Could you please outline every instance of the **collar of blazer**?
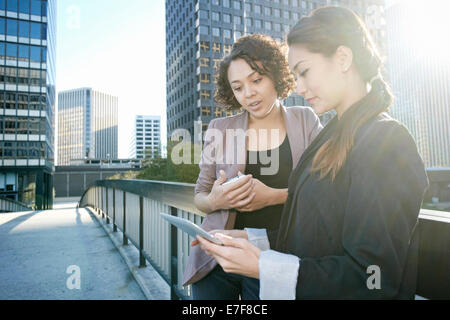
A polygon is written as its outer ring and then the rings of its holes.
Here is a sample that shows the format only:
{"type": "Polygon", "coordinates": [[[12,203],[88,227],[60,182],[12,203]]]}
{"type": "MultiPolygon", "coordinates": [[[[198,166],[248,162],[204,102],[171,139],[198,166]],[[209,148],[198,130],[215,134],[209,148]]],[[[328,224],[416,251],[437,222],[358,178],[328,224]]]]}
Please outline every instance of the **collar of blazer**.
{"type": "Polygon", "coordinates": [[[289,179],[289,195],[284,208],[279,230],[283,230],[285,232],[279,232],[276,244],[277,249],[283,249],[289,234],[288,229],[292,223],[295,215],[294,208],[291,202],[295,200],[296,195],[310,176],[309,168],[312,161],[311,159],[319,148],[329,139],[336,126],[337,120],[336,115],[319,134],[313,142],[308,147],[304,152],[296,167],[294,167],[289,179]]]}
{"type": "MultiPolygon", "coordinates": [[[[304,123],[304,119],[301,118],[300,113],[295,112],[296,107],[286,107],[281,104],[281,111],[286,130],[287,136],[289,140],[293,164],[293,168],[295,168],[302,154],[302,152],[307,146],[305,145],[307,140],[306,138],[302,139],[303,135],[302,132],[305,133],[305,128],[303,128],[304,123]]],[[[249,113],[246,111],[243,112],[235,116],[235,121],[230,121],[226,129],[242,129],[246,132],[248,129],[249,113]]],[[[245,163],[239,163],[236,167],[236,172],[232,174],[237,175],[238,170],[243,173],[245,172],[246,153],[245,154],[245,163]]],[[[237,155],[238,144],[234,142],[234,154],[237,155]]],[[[245,141],[245,150],[247,150],[248,142],[248,138],[245,141]]]]}

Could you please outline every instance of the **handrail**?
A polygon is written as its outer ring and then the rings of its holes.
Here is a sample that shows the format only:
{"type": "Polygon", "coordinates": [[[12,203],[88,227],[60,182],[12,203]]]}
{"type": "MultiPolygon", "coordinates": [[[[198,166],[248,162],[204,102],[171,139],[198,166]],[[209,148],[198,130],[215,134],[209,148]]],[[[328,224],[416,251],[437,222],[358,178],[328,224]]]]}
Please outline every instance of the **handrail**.
{"type": "Polygon", "coordinates": [[[146,259],[169,285],[171,289],[171,299],[188,299],[190,294],[190,288],[183,288],[181,282],[182,276],[190,248],[190,243],[193,239],[169,224],[160,217],[159,213],[163,212],[190,220],[195,223],[201,224],[205,214],[196,208],[193,200],[195,184],[142,180],[98,180],[87,189],[80,198],[78,207],[91,207],[106,220],[107,225],[112,219],[113,231],[121,230],[123,234],[123,244],[127,245],[129,241],[138,248],[140,255],[140,266],[145,266],[146,259]]]}
{"type": "Polygon", "coordinates": [[[1,196],[0,197],[0,212],[14,212],[25,211],[34,210],[32,207],[18,201],[1,196]]]}
{"type": "MultiPolygon", "coordinates": [[[[200,216],[204,217],[205,213],[197,209],[193,201],[193,199],[195,184],[150,180],[139,180],[123,179],[121,180],[98,180],[90,186],[96,186],[113,188],[131,193],[166,203],[166,204],[181,210],[185,210],[200,216]]],[[[81,197],[82,198],[89,188],[87,188],[81,197]]]]}
{"type": "MultiPolygon", "coordinates": [[[[200,225],[205,214],[196,208],[194,202],[194,184],[179,183],[160,181],[138,180],[98,180],[89,187],[83,194],[79,203],[80,207],[92,207],[99,214],[106,219],[106,224],[113,220],[114,232],[118,228],[124,233],[123,243],[128,245],[128,239],[137,247],[140,253],[140,265],[144,266],[146,258],[170,286],[172,299],[187,299],[190,294],[190,288],[183,288],[180,283],[190,249],[190,242],[192,238],[171,226],[159,216],[159,212],[163,212],[188,219],[200,225]]],[[[420,296],[431,299],[450,298],[450,240],[450,213],[439,211],[422,209],[419,215],[419,251],[417,288],[416,293],[420,296]]]]}

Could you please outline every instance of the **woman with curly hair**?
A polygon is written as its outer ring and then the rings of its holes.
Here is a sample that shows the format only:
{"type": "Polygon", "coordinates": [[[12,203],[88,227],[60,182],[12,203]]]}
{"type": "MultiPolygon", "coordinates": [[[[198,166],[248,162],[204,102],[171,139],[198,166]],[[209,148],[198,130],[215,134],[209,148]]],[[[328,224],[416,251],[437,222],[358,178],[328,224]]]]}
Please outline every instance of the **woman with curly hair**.
{"type": "MultiPolygon", "coordinates": [[[[199,175],[195,190],[195,204],[199,209],[207,214],[202,225],[204,229],[214,234],[214,230],[225,229],[222,233],[232,236],[247,236],[246,230],[266,229],[270,238],[275,235],[279,225],[283,205],[286,200],[288,177],[297,164],[303,152],[318,134],[322,127],[318,118],[310,107],[284,107],[279,100],[287,98],[295,87],[295,82],[288,65],[285,47],[268,36],[262,35],[250,35],[238,39],[234,45],[230,54],[222,60],[218,72],[215,96],[216,102],[228,108],[243,110],[238,115],[212,120],[206,132],[199,175]],[[242,174],[242,178],[234,182],[224,184],[229,179],[242,174]],[[235,155],[243,161],[235,160],[235,155]]],[[[235,274],[226,274],[214,258],[207,255],[194,241],[192,249],[184,275],[183,285],[192,284],[192,294],[194,299],[240,299],[258,299],[259,282],[255,279],[235,274]]],[[[258,232],[252,234],[253,240],[257,242],[258,232]]]]}
{"type": "Polygon", "coordinates": [[[289,178],[288,196],[282,213],[277,241],[269,241],[265,247],[245,239],[220,237],[225,246],[219,246],[199,237],[202,248],[215,258],[225,271],[260,279],[260,299],[414,299],[416,287],[418,254],[418,217],[423,197],[428,184],[425,168],[414,141],[407,129],[386,113],[393,100],[391,91],[381,75],[382,62],[371,37],[362,21],[353,11],[340,7],[321,7],[300,20],[288,34],[289,64],[297,79],[297,93],[305,97],[318,114],[335,109],[337,114],[327,125],[308,148],[289,178]]]}

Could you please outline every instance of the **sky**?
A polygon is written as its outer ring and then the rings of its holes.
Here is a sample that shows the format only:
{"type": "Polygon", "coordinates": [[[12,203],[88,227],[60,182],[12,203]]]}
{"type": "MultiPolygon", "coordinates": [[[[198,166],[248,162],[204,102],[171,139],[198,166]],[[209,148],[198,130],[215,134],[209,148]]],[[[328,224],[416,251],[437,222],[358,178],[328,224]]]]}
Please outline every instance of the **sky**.
{"type": "Polygon", "coordinates": [[[93,0],[58,0],[57,7],[56,87],[58,92],[83,87],[90,87],[119,97],[119,126],[118,131],[119,139],[118,154],[119,158],[128,158],[129,145],[131,141],[132,125],[136,114],[161,115],[162,141],[166,141],[165,46],[165,21],[164,0],[135,0],[129,1],[93,0]]]}

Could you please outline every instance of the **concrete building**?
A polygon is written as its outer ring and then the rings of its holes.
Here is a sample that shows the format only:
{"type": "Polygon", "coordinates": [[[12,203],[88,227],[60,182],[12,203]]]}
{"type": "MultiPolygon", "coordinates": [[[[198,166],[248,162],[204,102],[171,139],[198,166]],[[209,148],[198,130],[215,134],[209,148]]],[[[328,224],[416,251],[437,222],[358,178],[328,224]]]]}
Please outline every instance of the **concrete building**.
{"type": "MultiPolygon", "coordinates": [[[[189,130],[192,138],[194,134],[194,121],[201,120],[204,131],[211,119],[234,114],[230,111],[225,111],[218,107],[213,100],[215,72],[221,58],[230,52],[235,39],[247,34],[260,33],[267,34],[280,41],[284,39],[290,27],[298,21],[300,17],[308,14],[314,9],[324,5],[340,5],[352,9],[367,21],[374,37],[384,51],[382,26],[378,25],[382,20],[384,0],[357,1],[349,0],[279,0],[273,1],[245,0],[166,0],[166,57],[167,109],[167,130],[169,138],[175,129],[182,128],[189,130]]],[[[304,99],[294,94],[283,102],[286,106],[307,104],[304,99]]]]}
{"type": "Polygon", "coordinates": [[[81,88],[60,92],[58,95],[58,165],[70,165],[71,159],[93,158],[118,159],[118,98],[114,96],[89,88],[81,88]]]}
{"type": "Polygon", "coordinates": [[[158,154],[162,155],[161,154],[161,121],[160,116],[136,115],[135,119],[134,124],[129,153],[129,158],[133,159],[143,159],[146,157],[150,157],[152,158],[158,154]]]}
{"type": "Polygon", "coordinates": [[[88,163],[76,163],[75,165],[65,166],[56,166],[54,174],[55,198],[66,198],[81,197],[85,191],[97,180],[105,180],[119,173],[123,174],[131,172],[138,172],[143,169],[140,168],[140,162],[135,159],[128,159],[112,160],[110,163],[100,159],[92,159],[85,161],[88,163]]]}
{"type": "Polygon", "coordinates": [[[56,1],[50,0],[1,0],[0,5],[0,196],[7,197],[43,209],[51,208],[53,200],[52,196],[54,163],[54,127],[55,93],[56,1]]]}
{"type": "Polygon", "coordinates": [[[448,37],[448,11],[444,10],[447,2],[431,0],[425,3],[404,1],[387,8],[386,12],[388,49],[388,68],[395,99],[391,112],[394,117],[405,124],[411,132],[415,139],[420,153],[427,167],[450,167],[450,55],[443,45],[448,37]]]}

